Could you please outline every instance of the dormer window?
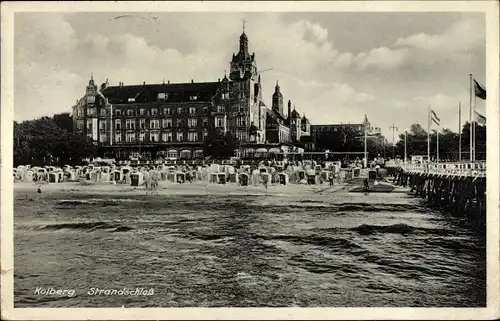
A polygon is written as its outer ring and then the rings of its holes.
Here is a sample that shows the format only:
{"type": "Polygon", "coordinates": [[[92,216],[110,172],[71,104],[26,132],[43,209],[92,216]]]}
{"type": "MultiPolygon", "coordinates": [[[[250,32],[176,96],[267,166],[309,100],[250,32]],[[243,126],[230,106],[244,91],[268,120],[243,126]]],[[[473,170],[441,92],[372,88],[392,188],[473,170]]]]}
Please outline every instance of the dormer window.
{"type": "Polygon", "coordinates": [[[135,102],[135,98],[128,98],[128,102],[135,102]]]}
{"type": "Polygon", "coordinates": [[[88,96],[87,97],[87,103],[91,103],[91,104],[95,103],[95,96],[90,95],[88,96]]]}
{"type": "Polygon", "coordinates": [[[164,93],[158,93],[158,100],[163,101],[167,99],[168,98],[168,94],[164,93]]]}
{"type": "Polygon", "coordinates": [[[229,99],[229,93],[222,93],[222,99],[226,100],[229,99]]]}
{"type": "Polygon", "coordinates": [[[191,95],[193,96],[190,96],[190,100],[193,101],[195,101],[199,98],[195,95],[191,95]]]}

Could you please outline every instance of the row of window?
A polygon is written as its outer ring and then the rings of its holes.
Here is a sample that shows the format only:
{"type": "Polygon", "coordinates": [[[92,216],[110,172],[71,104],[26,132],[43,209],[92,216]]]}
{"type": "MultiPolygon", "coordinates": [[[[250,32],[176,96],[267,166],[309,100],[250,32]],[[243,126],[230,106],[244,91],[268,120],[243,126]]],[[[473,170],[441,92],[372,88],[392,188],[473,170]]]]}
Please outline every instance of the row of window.
{"type": "MultiPolygon", "coordinates": [[[[341,130],[347,128],[352,128],[358,130],[363,130],[363,126],[359,125],[335,125],[337,126],[333,126],[317,127],[318,126],[312,127],[314,132],[319,132],[336,131],[341,130]]],[[[370,127],[369,130],[375,130],[375,131],[380,128],[377,127],[370,127]]]]}
{"type": "MultiPolygon", "coordinates": [[[[115,109],[114,114],[116,116],[148,116],[171,115],[182,115],[187,114],[194,115],[198,113],[197,107],[190,107],[187,109],[183,107],[178,107],[177,109],[173,108],[164,108],[162,111],[156,108],[148,109],[142,108],[138,110],[138,115],[134,109],[115,109]]],[[[98,115],[96,107],[88,107],[87,110],[87,116],[96,116],[98,115]]],[[[226,106],[219,105],[216,110],[221,113],[226,113],[226,106]]],[[[103,117],[107,116],[106,109],[102,108],[99,111],[99,116],[103,117]]],[[[78,117],[83,117],[83,110],[79,108],[76,112],[78,117]]],[[[202,113],[208,113],[209,110],[208,107],[202,107],[202,113]]],[[[239,107],[238,110],[240,112],[245,112],[246,108],[244,107],[239,107]]]]}
{"type": "MultiPolygon", "coordinates": [[[[175,108],[165,108],[161,109],[155,108],[148,109],[144,108],[140,108],[138,111],[138,115],[145,116],[156,116],[161,114],[166,115],[183,114],[189,113],[190,114],[197,114],[200,110],[196,107],[191,107],[187,108],[183,107],[179,107],[175,108]]],[[[120,109],[116,109],[114,113],[116,117],[117,116],[135,116],[136,114],[135,109],[126,109],[124,110],[120,109]]],[[[208,113],[209,108],[205,106],[206,107],[201,107],[201,112],[208,113]]]]}
{"type": "Polygon", "coordinates": [[[248,133],[245,131],[236,131],[235,136],[236,136],[238,140],[242,141],[246,141],[248,138],[248,133]]]}
{"type": "Polygon", "coordinates": [[[282,130],[280,129],[278,134],[279,142],[289,142],[291,139],[290,132],[288,131],[282,130]]]}
{"type": "MultiPolygon", "coordinates": [[[[165,132],[161,134],[157,132],[152,132],[147,135],[145,133],[141,133],[137,135],[134,133],[126,133],[125,135],[119,134],[114,134],[114,142],[117,143],[128,142],[126,143],[141,142],[148,142],[152,143],[157,142],[196,142],[200,141],[200,136],[204,139],[208,136],[208,132],[204,132],[201,136],[196,132],[190,132],[185,135],[182,133],[177,133],[174,135],[170,132],[165,132]]],[[[99,136],[99,142],[108,142],[108,135],[105,133],[101,133],[99,136]]]]}
{"type": "MultiPolygon", "coordinates": [[[[145,119],[140,119],[137,128],[136,125],[136,121],[131,119],[127,119],[123,122],[120,118],[113,121],[114,125],[114,129],[119,130],[124,129],[151,129],[170,128],[174,127],[172,119],[161,119],[161,123],[159,119],[152,119],[147,122],[145,119]],[[145,126],[148,123],[149,126],[145,126]]],[[[196,128],[198,125],[198,118],[189,118],[187,122],[187,128],[196,128]]],[[[100,120],[98,124],[100,130],[107,130],[107,120],[100,120]]],[[[178,119],[175,127],[185,127],[186,122],[184,120],[178,119]]],[[[83,120],[77,120],[77,130],[83,130],[84,124],[83,120]]],[[[202,123],[201,123],[204,128],[209,128],[208,118],[204,118],[202,123]]],[[[90,130],[92,129],[92,120],[88,119],[87,122],[87,129],[90,130]]],[[[219,123],[222,127],[223,122],[219,119],[219,123]]]]}

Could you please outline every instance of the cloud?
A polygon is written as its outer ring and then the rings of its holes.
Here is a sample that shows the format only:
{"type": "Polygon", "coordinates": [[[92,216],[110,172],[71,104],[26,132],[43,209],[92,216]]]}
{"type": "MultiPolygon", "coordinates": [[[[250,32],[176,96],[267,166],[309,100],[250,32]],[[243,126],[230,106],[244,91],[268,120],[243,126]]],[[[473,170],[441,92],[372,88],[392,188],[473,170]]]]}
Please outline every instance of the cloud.
{"type": "Polygon", "coordinates": [[[420,33],[412,35],[408,37],[398,39],[394,45],[398,47],[406,47],[434,53],[439,52],[467,52],[471,50],[480,48],[484,46],[485,38],[485,29],[484,20],[470,19],[464,19],[453,24],[441,34],[430,34],[420,33]]]}
{"type": "Polygon", "coordinates": [[[366,53],[361,53],[356,56],[355,60],[358,66],[362,69],[371,68],[369,67],[380,69],[394,69],[398,67],[404,63],[407,56],[408,50],[403,48],[404,49],[391,49],[383,47],[373,49],[366,53]]]}
{"type": "Polygon", "coordinates": [[[303,38],[308,41],[320,44],[324,43],[328,38],[328,30],[322,27],[319,24],[308,21],[301,20],[295,24],[296,28],[302,29],[303,34],[303,38]]]}

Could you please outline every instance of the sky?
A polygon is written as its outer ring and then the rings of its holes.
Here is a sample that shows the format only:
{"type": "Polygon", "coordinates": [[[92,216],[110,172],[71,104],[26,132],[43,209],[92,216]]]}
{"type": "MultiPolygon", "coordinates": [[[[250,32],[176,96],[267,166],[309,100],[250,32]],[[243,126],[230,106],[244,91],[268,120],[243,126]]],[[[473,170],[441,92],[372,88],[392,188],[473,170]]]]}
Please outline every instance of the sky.
{"type": "MultiPolygon", "coordinates": [[[[83,96],[91,74],[99,85],[108,79],[111,86],[123,82],[127,85],[146,83],[179,82],[216,81],[224,76],[233,53],[237,53],[239,37],[242,32],[242,19],[246,20],[245,31],[249,39],[250,52],[255,52],[258,69],[262,71],[264,102],[270,107],[275,84],[278,80],[286,103],[290,99],[293,105],[314,124],[347,123],[361,123],[366,113],[373,126],[381,127],[383,134],[391,142],[393,123],[398,129],[396,136],[417,122],[426,127],[429,106],[437,113],[442,127],[458,131],[458,103],[462,103],[462,122],[469,119],[469,73],[480,83],[485,84],[486,61],[485,18],[483,13],[322,12],[264,13],[205,13],[201,12],[181,13],[164,12],[138,13],[127,12],[35,13],[15,13],[14,69],[15,85],[15,120],[21,121],[70,111],[76,100],[83,96]]],[[[477,111],[485,114],[485,103],[478,99],[477,111]]]]}

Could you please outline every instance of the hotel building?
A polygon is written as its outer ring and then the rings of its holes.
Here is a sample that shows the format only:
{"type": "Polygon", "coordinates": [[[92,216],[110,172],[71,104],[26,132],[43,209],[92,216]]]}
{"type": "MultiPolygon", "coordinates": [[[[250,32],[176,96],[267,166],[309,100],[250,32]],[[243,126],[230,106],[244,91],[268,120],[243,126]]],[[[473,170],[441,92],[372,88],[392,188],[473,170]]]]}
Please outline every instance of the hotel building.
{"type": "Polygon", "coordinates": [[[287,150],[295,147],[311,147],[311,125],[305,116],[301,117],[295,109],[291,110],[291,101],[288,102],[288,116],[283,115],[283,96],[277,83],[270,110],[262,100],[261,76],[258,70],[254,52],[250,55],[247,36],[244,31],[239,38],[239,51],[231,57],[229,76],[215,82],[166,83],[156,84],[125,85],[122,81],[116,86],[110,86],[108,80],[98,87],[91,75],[85,94],[72,108],[72,112],[75,131],[86,134],[98,144],[99,155],[122,159],[140,155],[146,158],[155,158],[159,156],[171,158],[181,158],[202,157],[204,140],[212,131],[231,132],[241,141],[241,147],[234,156],[251,156],[258,153],[287,150]]]}

